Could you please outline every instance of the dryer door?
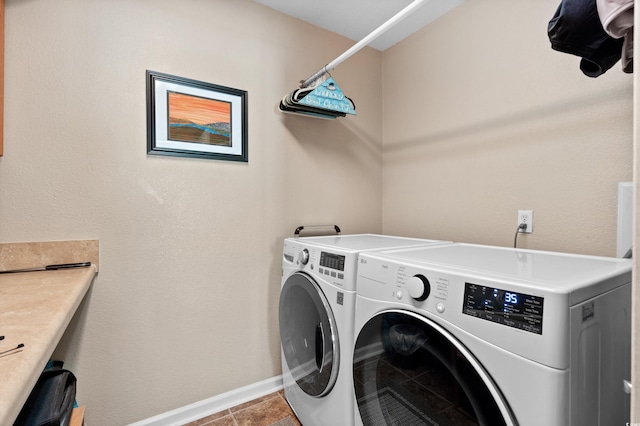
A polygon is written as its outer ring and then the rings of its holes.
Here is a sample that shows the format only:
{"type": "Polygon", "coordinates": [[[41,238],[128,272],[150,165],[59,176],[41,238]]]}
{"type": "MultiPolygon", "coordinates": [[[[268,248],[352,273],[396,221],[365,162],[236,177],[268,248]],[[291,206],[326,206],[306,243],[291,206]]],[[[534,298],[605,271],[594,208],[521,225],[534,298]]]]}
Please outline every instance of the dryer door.
{"type": "Polygon", "coordinates": [[[301,389],[309,395],[320,397],[331,391],[337,379],[339,360],[339,348],[337,331],[334,317],[328,302],[321,289],[311,277],[302,273],[294,273],[284,283],[281,292],[279,310],[279,321],[282,347],[285,360],[293,377],[301,389]]]}
{"type": "Polygon", "coordinates": [[[512,415],[501,394],[479,363],[467,349],[444,329],[428,319],[410,312],[390,310],[376,315],[368,321],[359,333],[355,348],[354,370],[355,390],[360,417],[364,425],[500,425],[513,425],[512,415]]]}

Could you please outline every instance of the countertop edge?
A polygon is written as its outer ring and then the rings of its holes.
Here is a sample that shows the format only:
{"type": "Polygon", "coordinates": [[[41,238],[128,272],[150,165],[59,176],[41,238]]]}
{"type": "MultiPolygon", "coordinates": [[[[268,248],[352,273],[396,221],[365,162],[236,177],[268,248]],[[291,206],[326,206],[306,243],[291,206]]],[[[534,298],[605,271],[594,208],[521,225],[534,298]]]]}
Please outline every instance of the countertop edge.
{"type": "MultiPolygon", "coordinates": [[[[52,285],[64,281],[71,289],[62,302],[60,308],[51,312],[51,327],[37,332],[46,337],[38,336],[32,340],[38,342],[34,345],[25,343],[25,348],[17,353],[0,357],[0,369],[17,369],[14,375],[0,384],[0,424],[12,424],[28,397],[70,322],[91,285],[97,273],[97,268],[94,264],[88,267],[69,270],[34,272],[27,272],[16,274],[10,274],[13,281],[20,280],[38,281],[43,280],[52,285]]],[[[8,280],[6,274],[0,281],[0,285],[8,280]]],[[[16,293],[20,291],[20,287],[14,284],[14,289],[16,293]]]]}

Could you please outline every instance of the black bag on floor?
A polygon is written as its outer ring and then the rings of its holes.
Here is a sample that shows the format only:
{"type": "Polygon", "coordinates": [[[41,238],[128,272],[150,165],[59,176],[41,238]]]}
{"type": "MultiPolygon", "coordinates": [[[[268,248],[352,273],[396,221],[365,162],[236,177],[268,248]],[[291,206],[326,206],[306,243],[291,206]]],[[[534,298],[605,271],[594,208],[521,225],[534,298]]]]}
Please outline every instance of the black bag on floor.
{"type": "Polygon", "coordinates": [[[26,402],[13,426],[67,426],[69,425],[76,395],[76,378],[70,371],[57,367],[46,369],[41,375],[26,402]]]}

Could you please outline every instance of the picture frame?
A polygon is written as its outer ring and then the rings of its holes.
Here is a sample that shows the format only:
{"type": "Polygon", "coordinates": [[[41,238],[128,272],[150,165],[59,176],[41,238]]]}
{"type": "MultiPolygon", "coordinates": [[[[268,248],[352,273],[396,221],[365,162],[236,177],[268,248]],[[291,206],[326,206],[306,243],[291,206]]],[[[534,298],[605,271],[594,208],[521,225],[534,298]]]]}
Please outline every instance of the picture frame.
{"type": "Polygon", "coordinates": [[[146,70],[147,112],[147,153],[151,154],[243,162],[248,162],[248,150],[247,95],[246,91],[167,74],[146,70]]]}

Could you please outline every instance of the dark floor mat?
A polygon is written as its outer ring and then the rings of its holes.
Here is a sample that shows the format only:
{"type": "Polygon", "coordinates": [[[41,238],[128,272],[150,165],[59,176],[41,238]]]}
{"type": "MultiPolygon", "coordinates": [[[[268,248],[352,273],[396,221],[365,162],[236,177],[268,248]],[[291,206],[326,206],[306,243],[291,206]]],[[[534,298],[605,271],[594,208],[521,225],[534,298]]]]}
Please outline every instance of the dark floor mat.
{"type": "Polygon", "coordinates": [[[425,414],[414,405],[391,388],[385,387],[374,394],[363,397],[358,402],[361,418],[365,426],[375,426],[379,425],[384,426],[390,425],[405,426],[419,426],[430,425],[435,426],[439,424],[437,420],[425,414]]]}

